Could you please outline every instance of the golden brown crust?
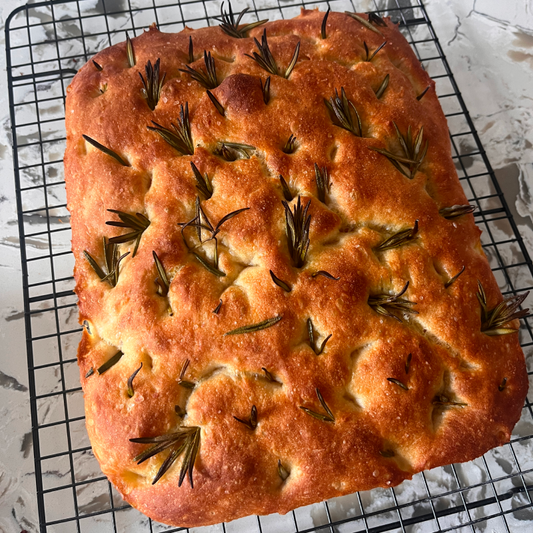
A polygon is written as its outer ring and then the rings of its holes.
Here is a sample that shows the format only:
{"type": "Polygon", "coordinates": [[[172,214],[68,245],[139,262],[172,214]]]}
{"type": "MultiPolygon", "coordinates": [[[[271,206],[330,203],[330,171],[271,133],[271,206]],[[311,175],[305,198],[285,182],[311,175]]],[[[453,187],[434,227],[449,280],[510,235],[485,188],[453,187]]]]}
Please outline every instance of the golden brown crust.
{"type": "MultiPolygon", "coordinates": [[[[132,505],[159,521],[184,527],[211,524],[245,515],[279,512],[358,490],[395,485],[426,468],[469,460],[506,441],[519,417],[528,384],[518,335],[488,336],[480,331],[480,307],[476,295],[480,279],[492,309],[502,298],[481,247],[472,214],[447,221],[438,209],[467,202],[452,163],[447,126],[432,83],[396,27],[388,20],[381,37],[345,14],[330,13],[327,40],[319,39],[323,13],[304,10],[298,18],[265,24],[272,54],[285,69],[299,41],[300,57],[289,79],[271,75],[271,101],[265,106],[260,84],[269,75],[246,55],[256,51],[253,38],[233,39],[216,27],[164,35],[153,28],[133,41],[137,65],[129,69],[124,42],[96,55],[101,72],[90,61],[75,77],[68,91],[65,166],[80,317],[90,323],[78,350],[89,436],[103,471],[132,505]],[[235,209],[250,208],[224,224],[219,236],[221,278],[210,273],[186,250],[179,225],[195,217],[196,186],[190,163],[212,179],[214,195],[200,204],[213,223],[235,209]],[[169,434],[182,426],[201,427],[201,443],[194,467],[194,489],[187,480],[178,488],[181,459],[153,486],[152,481],[168,451],[137,465],[132,458],[148,447],[128,439],[169,434]],[[84,249],[103,265],[102,236],[113,237],[126,231],[104,224],[117,218],[108,209],[144,214],[150,220],[136,255],[122,260],[118,285],[101,282],[83,255],[84,249]],[[294,193],[311,202],[310,246],[305,266],[295,269],[288,253],[280,173],[294,193]],[[394,122],[402,132],[423,130],[430,147],[419,171],[409,180],[371,146],[398,152],[394,122]],[[220,85],[211,91],[225,108],[225,118],[217,112],[202,86],[185,74],[189,36],[193,38],[197,68],[203,68],[200,50],[212,51],[220,85]],[[195,155],[182,156],[147,126],[153,121],[169,128],[188,101],[195,155]],[[323,102],[343,87],[362,118],[363,138],[334,125],[323,102]],[[408,281],[407,297],[419,313],[398,320],[377,314],[367,303],[370,295],[399,293],[408,281]],[[158,105],[151,111],[141,93],[140,71],[159,57],[166,79],[158,105]],[[243,143],[256,147],[250,158],[227,162],[213,153],[219,140],[243,143]],[[418,220],[419,234],[410,244],[384,252],[374,250],[387,236],[413,226],[418,220]],[[317,197],[314,164],[328,169],[332,186],[324,204],[317,197]],[[168,299],[157,294],[155,250],[171,280],[168,299]],[[276,325],[254,333],[225,336],[228,330],[282,316],[276,325]],[[308,343],[307,319],[311,318],[320,343],[331,334],[323,353],[317,355],[308,343]],[[130,162],[128,168],[84,141],[82,133],[100,142],[130,162]],[[316,388],[335,417],[335,422],[313,419],[301,407],[323,414],[316,388]],[[85,376],[120,350],[125,354],[105,374],[85,376]],[[248,419],[252,405],[257,407],[258,423],[254,431],[234,419],[248,419]],[[387,44],[371,62],[364,62],[364,41],[372,51],[385,40],[387,44]],[[179,373],[188,358],[187,380],[195,384],[193,390],[178,385],[179,373]],[[288,155],[281,150],[291,134],[296,135],[297,151],[288,155]],[[271,280],[269,270],[293,288],[289,294],[271,280]],[[374,95],[387,73],[390,84],[380,100],[374,95]],[[127,380],[144,363],[134,381],[134,397],[127,395],[127,380]],[[464,266],[466,271],[447,289],[444,284],[464,266]],[[457,405],[441,406],[434,400],[444,395],[457,405]],[[290,475],[283,481],[278,472],[279,459],[290,475]],[[325,270],[340,280],[312,275],[325,270]],[[184,419],[176,414],[176,404],[186,411],[184,419]],[[429,85],[429,92],[419,101],[416,97],[429,85]],[[263,367],[275,377],[270,382],[263,367]]],[[[251,36],[260,37],[263,27],[250,31],[251,36]]],[[[133,249],[131,243],[121,245],[121,253],[133,249]]]]}

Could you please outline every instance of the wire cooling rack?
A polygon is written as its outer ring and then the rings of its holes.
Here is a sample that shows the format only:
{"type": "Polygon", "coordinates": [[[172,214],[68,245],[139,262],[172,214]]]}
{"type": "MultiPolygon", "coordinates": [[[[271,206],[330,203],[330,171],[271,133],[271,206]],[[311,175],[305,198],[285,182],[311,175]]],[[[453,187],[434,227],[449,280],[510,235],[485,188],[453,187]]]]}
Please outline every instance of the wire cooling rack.
{"type": "MultiPolygon", "coordinates": [[[[41,532],[76,533],[139,532],[168,532],[181,530],[152,522],[126,504],[102,474],[90,448],[84,425],[83,402],[75,353],[80,336],[73,284],[69,216],[66,206],[62,159],[65,146],[64,105],[66,89],[77,70],[100,49],[125,40],[127,32],[137,35],[153,22],[166,32],[217,23],[210,18],[219,13],[221,2],[196,0],[174,3],[170,0],[62,0],[29,4],[13,11],[6,23],[7,66],[21,250],[34,455],[40,527],[41,532]]],[[[467,531],[524,532],[533,530],[533,410],[529,398],[510,442],[469,463],[438,468],[415,476],[395,489],[377,489],[302,508],[284,516],[252,517],[193,531],[212,532],[308,533],[313,532],[343,533],[400,531],[404,533],[447,531],[463,528],[467,531]]],[[[437,83],[437,91],[448,120],[456,168],[469,201],[477,206],[476,222],[483,231],[482,243],[504,296],[533,287],[533,268],[425,10],[419,0],[374,0],[375,11],[396,21],[430,75],[437,83]]],[[[301,7],[357,11],[357,2],[341,0],[305,2],[281,0],[246,0],[250,10],[249,18],[289,18],[298,14],[301,7]]],[[[520,337],[528,362],[529,374],[533,373],[532,317],[523,321],[520,337]]]]}

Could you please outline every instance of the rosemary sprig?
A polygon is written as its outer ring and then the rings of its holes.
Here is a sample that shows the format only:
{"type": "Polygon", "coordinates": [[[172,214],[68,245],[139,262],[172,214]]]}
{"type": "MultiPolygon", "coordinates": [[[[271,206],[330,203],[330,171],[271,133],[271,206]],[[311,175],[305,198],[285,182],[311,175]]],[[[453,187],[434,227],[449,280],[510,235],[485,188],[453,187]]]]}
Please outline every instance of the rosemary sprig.
{"type": "Polygon", "coordinates": [[[245,159],[250,159],[251,155],[250,151],[251,152],[257,149],[253,146],[242,143],[237,143],[225,141],[219,143],[213,153],[218,156],[227,161],[231,162],[237,160],[239,156],[245,159]]]}
{"type": "Polygon", "coordinates": [[[318,413],[304,406],[300,406],[300,408],[309,415],[319,420],[329,422],[335,422],[335,418],[329,407],[328,407],[321,394],[318,388],[315,388],[316,393],[319,401],[322,407],[326,412],[325,414],[318,413]]]}
{"type": "Polygon", "coordinates": [[[182,155],[194,155],[194,146],[191,134],[189,115],[188,103],[187,101],[184,108],[181,104],[180,115],[177,121],[177,125],[171,124],[173,131],[170,130],[153,121],[154,126],[147,126],[147,129],[154,131],[162,137],[165,141],[182,155]]]}
{"type": "Polygon", "coordinates": [[[465,270],[465,266],[463,265],[462,269],[454,276],[448,281],[446,282],[444,286],[446,289],[450,287],[459,277],[465,270]]]}
{"type": "Polygon", "coordinates": [[[360,117],[354,105],[346,96],[345,90],[341,86],[341,94],[340,98],[337,89],[335,89],[335,96],[330,98],[329,101],[325,99],[323,100],[329,111],[332,122],[336,125],[350,132],[356,136],[362,137],[362,126],[360,117]],[[353,115],[355,113],[355,121],[353,115]]]}
{"type": "Polygon", "coordinates": [[[213,17],[220,22],[220,28],[228,35],[235,38],[247,38],[247,32],[269,21],[266,19],[262,20],[245,25],[239,28],[239,24],[245,13],[249,11],[249,7],[242,10],[236,20],[232,9],[231,2],[228,2],[229,6],[228,12],[223,11],[224,3],[222,1],[221,9],[221,13],[220,17],[213,17]]]}
{"type": "Polygon", "coordinates": [[[467,204],[465,205],[454,205],[450,207],[446,207],[439,210],[439,214],[447,220],[451,220],[467,214],[473,213],[477,207],[475,205],[467,204]]]}
{"type": "Polygon", "coordinates": [[[134,396],[134,394],[133,381],[142,368],[144,366],[143,365],[142,361],[139,367],[139,368],[134,371],[132,375],[128,378],[127,385],[127,393],[130,398],[134,396]]]}
{"type": "Polygon", "coordinates": [[[131,165],[119,156],[118,154],[90,137],[84,134],[82,135],[83,139],[99,150],[108,155],[112,157],[122,165],[128,167],[131,165]]]}
{"type": "Polygon", "coordinates": [[[150,59],[145,67],[146,80],[140,72],[139,73],[143,86],[142,93],[148,104],[149,108],[153,111],[158,103],[166,75],[164,72],[160,78],[160,59],[159,57],[153,67],[150,59]]]}
{"type": "Polygon", "coordinates": [[[389,83],[390,76],[391,75],[387,74],[384,79],[380,86],[376,92],[375,94],[376,94],[377,99],[380,99],[381,97],[384,93],[387,88],[389,83]]]}
{"type": "Polygon", "coordinates": [[[196,81],[206,89],[215,89],[219,84],[216,72],[216,67],[214,59],[211,55],[211,52],[206,52],[204,49],[204,59],[205,71],[199,68],[198,70],[194,69],[187,64],[184,69],[178,69],[182,72],[190,75],[192,79],[196,81]]]}
{"type": "MultiPolygon", "coordinates": [[[[153,256],[156,267],[158,273],[158,277],[154,281],[157,287],[157,294],[163,297],[167,297],[170,287],[170,282],[167,275],[163,265],[155,251],[153,251],[153,256]]],[[[173,312],[169,302],[168,309],[169,316],[173,316],[173,312]]]]}
{"type": "Polygon", "coordinates": [[[102,71],[103,69],[103,67],[98,63],[94,60],[92,60],[92,62],[95,67],[98,71],[102,71]]]}
{"type": "Polygon", "coordinates": [[[391,458],[395,456],[395,454],[393,450],[387,449],[386,450],[382,450],[379,452],[381,456],[385,457],[386,458],[391,458]]]}
{"type": "Polygon", "coordinates": [[[178,383],[181,387],[189,389],[192,389],[196,386],[193,382],[185,380],[184,377],[190,363],[190,359],[186,359],[183,364],[179,374],[178,383]]]}
{"type": "Polygon", "coordinates": [[[282,463],[281,460],[278,459],[278,474],[282,481],[284,481],[289,477],[290,473],[285,467],[282,463]]]}
{"type": "Polygon", "coordinates": [[[99,90],[100,93],[103,94],[107,91],[108,87],[107,83],[104,83],[100,85],[99,90]]]}
{"type": "Polygon", "coordinates": [[[468,405],[465,403],[453,401],[443,394],[439,394],[435,396],[436,397],[432,400],[432,404],[436,406],[449,407],[463,407],[468,405]]]}
{"type": "Polygon", "coordinates": [[[371,62],[372,60],[375,56],[387,43],[387,41],[385,41],[371,53],[366,42],[364,40],[365,56],[364,61],[367,62],[371,62]]]}
{"type": "Polygon", "coordinates": [[[416,98],[419,102],[427,92],[429,90],[430,86],[427,86],[421,94],[416,97],[416,98]]]}
{"type": "Polygon", "coordinates": [[[186,414],[186,411],[179,405],[175,405],[174,409],[177,416],[183,419],[186,414]]]}
{"type": "Polygon", "coordinates": [[[291,134],[289,138],[282,149],[283,152],[287,154],[291,154],[295,152],[296,150],[296,136],[292,134],[291,134]]]}
{"type": "Polygon", "coordinates": [[[261,322],[249,325],[243,326],[225,333],[224,336],[252,333],[258,331],[269,328],[273,326],[279,322],[284,316],[280,315],[269,319],[267,319],[261,322]]]}
{"type": "Polygon", "coordinates": [[[189,36],[189,40],[188,57],[188,63],[193,63],[194,61],[194,49],[193,45],[192,36],[189,36]]]}
{"type": "Polygon", "coordinates": [[[507,379],[505,376],[502,380],[502,381],[498,387],[498,389],[501,393],[506,387],[507,381],[507,379]]]}
{"type": "Polygon", "coordinates": [[[192,161],[190,164],[194,174],[197,183],[196,187],[204,196],[206,200],[211,198],[213,192],[213,188],[210,180],[207,174],[202,175],[196,166],[192,161]]]}
{"type": "Polygon", "coordinates": [[[407,136],[401,134],[395,122],[393,123],[396,131],[398,140],[402,150],[402,155],[396,155],[387,150],[375,147],[368,147],[373,150],[385,156],[394,166],[398,170],[409,179],[413,179],[424,159],[428,148],[428,140],[423,145],[423,127],[421,127],[413,141],[411,126],[408,127],[407,136]]]}
{"type": "Polygon", "coordinates": [[[136,65],[136,60],[133,45],[131,40],[129,37],[128,33],[126,31],[126,51],[128,64],[130,68],[131,68],[136,65]]]}
{"type": "Polygon", "coordinates": [[[92,366],[87,373],[85,375],[85,379],[89,378],[90,376],[94,374],[94,369],[92,366]]]}
{"type": "Polygon", "coordinates": [[[218,314],[221,308],[223,302],[222,299],[220,299],[218,304],[214,310],[212,311],[214,314],[218,314]]]}
{"type": "Polygon", "coordinates": [[[115,214],[119,217],[120,221],[106,221],[107,225],[129,229],[132,230],[125,234],[110,238],[109,242],[113,244],[120,244],[135,241],[132,257],[135,257],[138,249],[143,232],[150,226],[150,220],[141,213],[129,214],[118,210],[108,209],[107,211],[115,214]]]}
{"type": "Polygon", "coordinates": [[[328,171],[326,167],[319,168],[315,162],[314,166],[316,183],[317,187],[318,197],[321,202],[325,204],[326,202],[326,193],[329,192],[331,184],[328,171]]]}
{"type": "Polygon", "coordinates": [[[104,261],[107,273],[101,268],[97,262],[88,252],[84,250],[84,255],[91,266],[100,279],[102,281],[106,281],[113,287],[117,286],[119,275],[119,268],[120,262],[131,252],[127,252],[120,257],[118,249],[118,245],[114,243],[109,243],[105,237],[103,239],[104,261]]]}
{"type": "Polygon", "coordinates": [[[487,305],[486,294],[480,281],[478,279],[478,291],[476,295],[481,307],[481,331],[487,335],[492,336],[510,334],[518,332],[517,329],[502,327],[506,324],[516,319],[522,318],[528,315],[529,309],[518,310],[519,307],[527,297],[529,295],[529,291],[520,295],[511,296],[506,298],[490,311],[487,305]]]}
{"type": "Polygon", "coordinates": [[[314,278],[318,276],[323,276],[327,278],[328,279],[337,281],[340,279],[340,275],[339,277],[335,277],[326,271],[321,271],[318,271],[312,274],[312,278],[314,278]]]}
{"type": "Polygon", "coordinates": [[[286,201],[288,202],[292,201],[293,197],[293,196],[287,183],[283,176],[280,173],[279,178],[279,179],[282,189],[283,195],[286,201]]]}
{"type": "Polygon", "coordinates": [[[271,382],[277,382],[273,375],[264,367],[262,367],[262,369],[264,373],[267,380],[271,382]]]}
{"type": "Polygon", "coordinates": [[[405,373],[407,374],[409,373],[412,357],[412,353],[409,353],[407,359],[406,358],[405,369],[405,373]]]}
{"type": "Polygon", "coordinates": [[[384,240],[381,244],[377,246],[375,250],[381,252],[399,247],[409,243],[410,241],[414,240],[418,232],[418,220],[416,220],[413,228],[401,231],[384,240]]]}
{"type": "Polygon", "coordinates": [[[390,317],[402,322],[401,318],[392,313],[394,312],[418,314],[419,313],[410,307],[417,304],[401,297],[406,291],[409,285],[408,281],[401,292],[396,295],[380,294],[369,297],[368,302],[369,306],[376,312],[381,315],[390,317]]]}
{"type": "Polygon", "coordinates": [[[156,483],[171,467],[184,452],[184,456],[181,467],[178,485],[180,488],[187,474],[188,476],[190,485],[193,489],[193,469],[200,444],[200,427],[180,427],[176,432],[154,437],[129,439],[131,443],[154,444],[133,459],[139,464],[167,449],[170,449],[170,453],[163,462],[159,470],[153,480],[152,485],[156,483]]]}
{"type": "Polygon", "coordinates": [[[263,33],[261,43],[255,38],[254,39],[256,45],[260,53],[253,52],[253,56],[246,54],[245,55],[253,60],[262,68],[271,74],[284,77],[284,78],[288,79],[297,62],[300,48],[300,43],[299,41],[296,47],[293,56],[284,74],[282,74],[270,50],[268,43],[265,29],[263,33]]]}
{"type": "MultiPolygon", "coordinates": [[[[368,21],[355,13],[345,11],[345,13],[353,18],[364,26],[368,29],[380,35],[382,35],[382,33],[368,21]]],[[[369,18],[370,20],[370,16],[369,14],[369,18]]]]}
{"type": "Polygon", "coordinates": [[[298,196],[297,204],[292,212],[287,202],[282,201],[285,209],[286,225],[286,229],[289,252],[295,267],[300,268],[305,264],[307,254],[310,242],[309,235],[309,231],[311,219],[311,215],[307,215],[311,200],[308,201],[305,207],[302,208],[300,196],[298,196]]]}
{"type": "Polygon", "coordinates": [[[313,324],[311,318],[308,318],[307,322],[308,336],[309,342],[311,347],[316,355],[321,355],[328,341],[332,336],[332,334],[328,335],[322,342],[320,345],[317,345],[315,337],[315,333],[313,324]]]}
{"type": "Polygon", "coordinates": [[[104,373],[116,364],[120,360],[123,355],[123,351],[117,351],[113,356],[100,366],[97,370],[98,374],[100,375],[104,373]]]}
{"type": "Polygon", "coordinates": [[[216,97],[210,92],[212,91],[207,90],[206,93],[209,98],[221,116],[225,117],[225,112],[224,107],[220,103],[216,97]]]}
{"type": "Polygon", "coordinates": [[[263,83],[262,79],[260,79],[261,87],[263,95],[263,99],[266,106],[269,103],[270,99],[270,86],[271,78],[272,77],[268,76],[264,84],[263,83]]]}
{"type": "Polygon", "coordinates": [[[218,277],[222,277],[226,276],[226,273],[222,271],[217,267],[215,267],[212,265],[204,258],[197,253],[196,252],[192,252],[193,255],[203,267],[207,269],[209,272],[218,277]]]}
{"type": "Polygon", "coordinates": [[[272,279],[274,283],[280,287],[285,291],[290,293],[292,289],[290,285],[279,278],[271,271],[273,270],[269,270],[272,279]]]}
{"type": "Polygon", "coordinates": [[[256,429],[257,425],[257,409],[255,405],[252,405],[251,412],[250,416],[248,420],[243,420],[235,416],[233,416],[234,419],[247,427],[252,431],[256,429]]]}
{"type": "Polygon", "coordinates": [[[328,6],[327,12],[325,14],[322,21],[321,28],[321,39],[323,40],[327,38],[326,30],[327,22],[328,17],[331,10],[332,9],[328,6]]]}
{"type": "Polygon", "coordinates": [[[410,389],[404,383],[399,380],[392,378],[388,377],[390,378],[387,378],[388,381],[400,387],[404,390],[408,391],[410,389]]]}
{"type": "Polygon", "coordinates": [[[378,15],[374,12],[370,12],[369,14],[368,12],[368,18],[369,22],[377,26],[386,27],[387,27],[386,22],[378,15]]]}

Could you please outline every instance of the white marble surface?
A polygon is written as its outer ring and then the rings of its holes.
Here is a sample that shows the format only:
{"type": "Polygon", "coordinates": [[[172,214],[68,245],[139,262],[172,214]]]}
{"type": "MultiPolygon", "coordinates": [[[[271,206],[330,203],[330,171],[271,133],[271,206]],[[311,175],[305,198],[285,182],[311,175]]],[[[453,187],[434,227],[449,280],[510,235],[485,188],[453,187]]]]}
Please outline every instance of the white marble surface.
{"type": "MultiPolygon", "coordinates": [[[[496,172],[520,232],[528,248],[533,251],[533,89],[533,6],[528,0],[426,0],[426,7],[488,156],[496,172]]],[[[11,135],[8,106],[4,43],[4,35],[2,30],[0,58],[0,374],[0,533],[36,532],[38,523],[31,432],[20,261],[12,163],[11,135]]],[[[3,29],[6,18],[21,0],[0,0],[0,25],[3,29]]],[[[508,519],[507,524],[511,531],[533,531],[533,521],[508,519]]],[[[320,512],[311,510],[308,517],[302,515],[300,528],[321,524],[320,512]]],[[[353,0],[359,11],[372,9],[372,1],[353,0]]],[[[501,522],[492,521],[486,525],[488,531],[506,531],[501,522]]],[[[367,501],[367,511],[380,507],[380,500],[367,501]]],[[[332,507],[334,513],[343,507],[342,501],[332,507]]],[[[401,494],[408,499],[410,490],[408,486],[401,494]]],[[[73,524],[63,531],[76,531],[73,524]]]]}

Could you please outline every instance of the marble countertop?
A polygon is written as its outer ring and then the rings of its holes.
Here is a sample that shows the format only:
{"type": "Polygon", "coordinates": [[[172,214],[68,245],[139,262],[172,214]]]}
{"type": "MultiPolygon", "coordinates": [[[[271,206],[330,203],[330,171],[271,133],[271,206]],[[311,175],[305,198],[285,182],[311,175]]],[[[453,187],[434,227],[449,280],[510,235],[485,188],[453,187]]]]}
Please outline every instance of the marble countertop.
{"type": "MultiPolygon", "coordinates": [[[[521,0],[426,0],[425,5],[443,49],[517,225],[528,249],[533,250],[533,108],[533,7],[529,1],[521,0]]],[[[38,520],[31,430],[19,243],[12,161],[11,130],[8,107],[4,32],[2,31],[0,60],[0,198],[0,533],[38,532],[38,520]]],[[[15,7],[24,3],[19,0],[0,0],[0,25],[3,30],[6,18],[15,7]]],[[[522,525],[510,524],[510,531],[532,531],[533,521],[525,520],[522,525]]],[[[353,0],[358,11],[370,10],[374,6],[370,0],[353,0]]]]}

